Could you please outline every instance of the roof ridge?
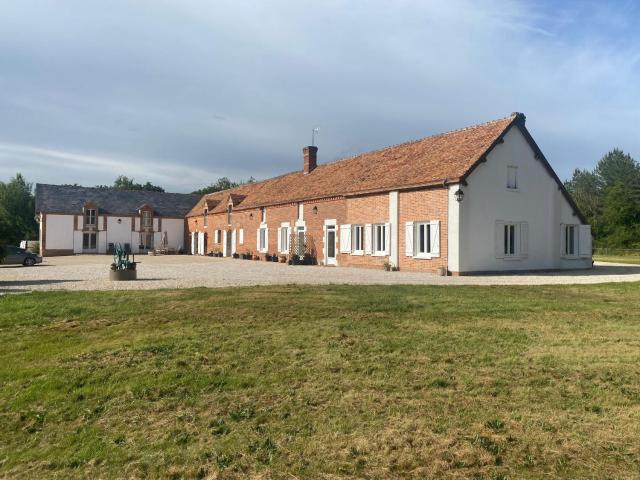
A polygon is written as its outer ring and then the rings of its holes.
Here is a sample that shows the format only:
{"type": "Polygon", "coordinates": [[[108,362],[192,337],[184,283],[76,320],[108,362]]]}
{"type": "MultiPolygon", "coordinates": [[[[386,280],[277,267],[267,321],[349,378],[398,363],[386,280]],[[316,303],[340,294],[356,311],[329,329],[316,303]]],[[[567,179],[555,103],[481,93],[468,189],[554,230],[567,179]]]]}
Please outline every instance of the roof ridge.
{"type": "Polygon", "coordinates": [[[318,165],[317,168],[320,168],[321,166],[334,164],[339,162],[353,159],[365,155],[383,152],[397,147],[406,146],[426,140],[439,137],[483,127],[510,119],[512,120],[524,114],[517,112],[513,112],[508,116],[480,123],[474,124],[464,127],[443,132],[391,145],[377,149],[355,154],[328,162],[323,163],[318,165]]]}

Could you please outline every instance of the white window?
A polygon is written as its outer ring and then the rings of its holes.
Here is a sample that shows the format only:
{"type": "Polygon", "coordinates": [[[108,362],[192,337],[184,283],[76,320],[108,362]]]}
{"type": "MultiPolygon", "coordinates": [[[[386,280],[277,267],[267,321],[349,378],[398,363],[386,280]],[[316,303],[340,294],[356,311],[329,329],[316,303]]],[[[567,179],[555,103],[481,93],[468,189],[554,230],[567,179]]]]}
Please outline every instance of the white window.
{"type": "Polygon", "coordinates": [[[518,167],[514,166],[508,166],[507,169],[507,189],[509,189],[513,190],[518,189],[518,167]]]}
{"type": "Polygon", "coordinates": [[[586,257],[591,255],[591,233],[589,225],[565,224],[561,226],[561,255],[566,258],[576,258],[580,256],[586,257]]]}
{"type": "Polygon", "coordinates": [[[84,233],[83,236],[83,249],[86,250],[95,250],[97,245],[97,234],[93,233],[84,233]]]}
{"type": "Polygon", "coordinates": [[[243,228],[240,228],[239,231],[239,244],[242,245],[244,244],[244,232],[243,228]]]}
{"type": "Polygon", "coordinates": [[[496,258],[508,260],[518,260],[527,257],[528,251],[528,222],[510,222],[496,221],[495,240],[495,246],[496,258]]]}
{"type": "Polygon", "coordinates": [[[505,224],[503,228],[503,252],[505,257],[511,257],[516,256],[520,253],[518,245],[516,243],[516,224],[505,224]]]}
{"type": "Polygon", "coordinates": [[[352,225],[352,253],[362,255],[364,250],[364,225],[352,225]]]}
{"type": "Polygon", "coordinates": [[[266,252],[267,248],[267,228],[262,226],[259,230],[259,250],[262,252],[266,252]]]}
{"type": "Polygon", "coordinates": [[[384,255],[386,254],[388,238],[387,240],[387,228],[386,224],[377,224],[373,226],[373,255],[384,255]]]}
{"type": "Polygon", "coordinates": [[[410,256],[415,258],[430,259],[435,257],[439,257],[440,253],[440,222],[437,220],[431,221],[407,222],[405,225],[405,250],[406,256],[410,256]]]}
{"type": "Polygon", "coordinates": [[[289,248],[289,228],[286,224],[285,226],[281,226],[280,230],[279,239],[279,250],[282,254],[288,252],[289,248]]]}
{"type": "Polygon", "coordinates": [[[205,208],[203,218],[203,225],[205,228],[208,227],[208,212],[205,208]]]}
{"type": "Polygon", "coordinates": [[[97,217],[96,213],[96,209],[87,209],[86,212],[86,224],[89,225],[96,225],[96,221],[97,217]]]}
{"type": "Polygon", "coordinates": [[[420,222],[415,224],[415,250],[416,256],[425,256],[431,253],[431,224],[428,222],[420,222]]]}
{"type": "Polygon", "coordinates": [[[262,223],[266,223],[266,209],[264,206],[261,210],[261,221],[262,223]]]}
{"type": "Polygon", "coordinates": [[[146,228],[152,227],[153,223],[153,219],[152,212],[146,210],[142,212],[142,223],[143,227],[148,227],[146,228]]]}
{"type": "Polygon", "coordinates": [[[299,203],[298,206],[298,216],[297,220],[302,221],[303,219],[304,207],[303,203],[299,203]]]}

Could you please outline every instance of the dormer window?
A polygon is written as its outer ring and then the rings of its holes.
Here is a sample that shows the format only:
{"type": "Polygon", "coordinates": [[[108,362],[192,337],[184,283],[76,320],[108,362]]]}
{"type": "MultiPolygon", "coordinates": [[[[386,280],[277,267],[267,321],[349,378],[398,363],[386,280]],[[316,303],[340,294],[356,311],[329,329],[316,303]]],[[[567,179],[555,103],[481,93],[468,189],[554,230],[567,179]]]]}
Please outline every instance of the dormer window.
{"type": "Polygon", "coordinates": [[[153,226],[153,217],[152,212],[148,210],[144,210],[143,212],[142,210],[142,226],[146,228],[149,228],[153,226]]]}
{"type": "Polygon", "coordinates": [[[206,209],[204,210],[203,219],[203,225],[204,227],[208,227],[208,210],[206,209]]]}
{"type": "Polygon", "coordinates": [[[231,204],[228,205],[227,214],[227,222],[230,226],[232,219],[232,208],[233,208],[231,204]]]}
{"type": "Polygon", "coordinates": [[[266,223],[266,209],[264,206],[261,211],[261,219],[262,223],[266,223]]]}
{"type": "Polygon", "coordinates": [[[86,225],[93,226],[97,225],[97,212],[95,208],[89,208],[85,210],[85,219],[86,225]]]}

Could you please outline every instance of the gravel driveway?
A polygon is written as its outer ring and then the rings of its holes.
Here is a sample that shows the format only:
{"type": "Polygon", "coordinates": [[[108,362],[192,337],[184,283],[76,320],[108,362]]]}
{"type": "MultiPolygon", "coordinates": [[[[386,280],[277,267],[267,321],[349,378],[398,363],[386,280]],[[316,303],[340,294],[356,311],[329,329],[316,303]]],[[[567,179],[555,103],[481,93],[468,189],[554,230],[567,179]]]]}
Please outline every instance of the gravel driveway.
{"type": "Polygon", "coordinates": [[[295,266],[264,262],[193,256],[140,256],[135,259],[141,262],[138,266],[138,282],[110,282],[107,278],[111,256],[86,256],[55,257],[47,258],[37,267],[0,266],[0,293],[22,292],[36,290],[98,290],[212,287],[289,284],[401,284],[460,285],[489,285],[584,284],[610,282],[640,281],[640,265],[598,264],[592,270],[553,272],[532,274],[488,275],[465,277],[442,277],[431,274],[411,272],[386,272],[379,270],[339,267],[295,266]]]}

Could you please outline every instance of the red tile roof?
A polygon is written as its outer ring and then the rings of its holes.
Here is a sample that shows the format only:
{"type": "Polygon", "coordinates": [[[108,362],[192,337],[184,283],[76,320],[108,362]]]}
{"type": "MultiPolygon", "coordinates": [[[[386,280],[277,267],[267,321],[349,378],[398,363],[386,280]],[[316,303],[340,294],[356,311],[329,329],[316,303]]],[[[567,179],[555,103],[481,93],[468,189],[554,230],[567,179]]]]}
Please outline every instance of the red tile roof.
{"type": "Polygon", "coordinates": [[[321,165],[307,175],[302,170],[251,184],[243,185],[230,190],[207,195],[190,211],[189,216],[202,215],[205,201],[211,202],[216,200],[220,202],[211,212],[225,211],[227,202],[220,201],[233,195],[235,208],[242,209],[314,199],[432,185],[446,181],[453,182],[463,179],[488,152],[510,127],[517,121],[524,122],[524,115],[515,113],[505,118],[405,143],[321,165]],[[245,197],[238,203],[234,200],[240,196],[245,197]]]}

